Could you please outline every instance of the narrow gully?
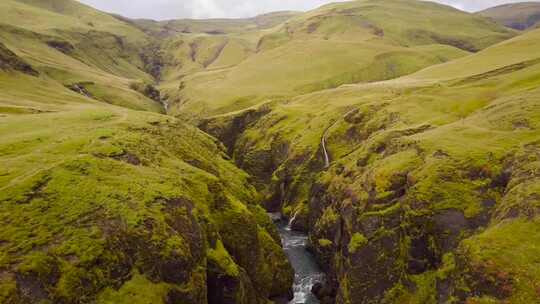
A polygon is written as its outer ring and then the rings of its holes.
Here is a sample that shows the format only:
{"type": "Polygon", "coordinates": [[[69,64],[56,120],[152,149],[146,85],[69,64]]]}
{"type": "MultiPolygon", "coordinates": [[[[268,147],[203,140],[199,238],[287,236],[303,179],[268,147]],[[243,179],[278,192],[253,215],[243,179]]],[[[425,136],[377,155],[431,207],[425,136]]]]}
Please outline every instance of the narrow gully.
{"type": "Polygon", "coordinates": [[[312,287],[317,283],[323,283],[325,275],[317,264],[313,255],[307,250],[308,240],[307,235],[292,230],[289,223],[281,218],[280,214],[272,216],[280,234],[285,253],[287,254],[295,272],[295,279],[293,288],[294,294],[294,299],[288,304],[317,304],[321,303],[317,299],[311,292],[312,287]]]}

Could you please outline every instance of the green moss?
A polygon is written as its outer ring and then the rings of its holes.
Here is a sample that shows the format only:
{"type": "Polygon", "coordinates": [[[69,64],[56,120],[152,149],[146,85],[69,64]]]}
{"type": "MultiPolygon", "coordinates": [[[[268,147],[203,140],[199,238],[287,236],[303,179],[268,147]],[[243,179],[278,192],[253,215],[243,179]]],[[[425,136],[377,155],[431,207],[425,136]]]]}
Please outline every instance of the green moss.
{"type": "Polygon", "coordinates": [[[280,245],[267,231],[263,229],[258,229],[258,237],[261,248],[261,253],[259,256],[257,272],[252,280],[258,285],[259,290],[265,290],[265,294],[269,295],[276,294],[283,295],[288,293],[294,281],[294,271],[289,262],[288,258],[283,251],[280,245]]]}
{"type": "Polygon", "coordinates": [[[537,287],[540,286],[540,271],[539,262],[540,250],[537,245],[540,241],[540,220],[535,220],[529,221],[522,219],[518,219],[513,221],[507,221],[494,226],[475,236],[463,241],[461,255],[467,258],[469,264],[474,268],[478,267],[483,268],[486,276],[500,277],[512,277],[513,287],[512,294],[508,300],[511,302],[520,303],[534,302],[538,298],[537,287]]]}
{"type": "Polygon", "coordinates": [[[117,290],[109,288],[104,291],[98,296],[97,303],[102,304],[146,304],[150,303],[155,304],[159,304],[166,303],[166,296],[170,288],[167,284],[155,284],[143,275],[135,273],[131,279],[125,283],[117,290]]]}
{"type": "Polygon", "coordinates": [[[399,203],[392,205],[388,207],[384,205],[381,206],[382,210],[371,211],[362,213],[362,217],[385,217],[389,216],[394,215],[402,210],[402,205],[399,203]]]}
{"type": "Polygon", "coordinates": [[[443,260],[442,267],[439,268],[437,272],[437,277],[439,280],[443,280],[447,279],[449,275],[453,273],[456,269],[456,262],[455,257],[453,253],[448,253],[443,256],[443,260]]]}
{"type": "Polygon", "coordinates": [[[430,271],[423,274],[412,276],[409,278],[415,286],[411,291],[401,284],[398,284],[386,293],[384,299],[383,303],[415,304],[419,303],[428,304],[433,304],[437,303],[436,284],[436,272],[430,271]]]}
{"type": "Polygon", "coordinates": [[[56,271],[55,267],[57,267],[57,262],[54,257],[44,252],[34,252],[24,257],[24,259],[18,267],[18,271],[24,274],[31,275],[36,275],[43,279],[53,275],[53,272],[56,271]]]}
{"type": "Polygon", "coordinates": [[[213,261],[223,269],[227,275],[234,277],[238,277],[240,273],[238,266],[234,261],[225,248],[221,240],[216,241],[216,249],[212,248],[208,249],[207,254],[208,259],[213,261]]]}
{"type": "Polygon", "coordinates": [[[294,207],[290,206],[286,206],[282,208],[282,212],[284,216],[291,217],[292,217],[292,208],[294,207]]]}
{"type": "MultiPolygon", "coordinates": [[[[225,197],[232,208],[256,222],[254,214],[250,213],[243,202],[256,201],[255,190],[246,183],[248,176],[222,157],[213,139],[192,127],[180,124],[172,118],[115,108],[97,107],[82,111],[53,113],[38,119],[19,115],[9,124],[20,131],[18,136],[0,144],[0,150],[21,155],[9,162],[9,176],[0,178],[0,221],[5,224],[0,233],[0,264],[10,273],[16,271],[28,273],[46,283],[52,298],[68,302],[93,299],[99,290],[120,284],[127,273],[139,267],[157,284],[164,279],[158,261],[180,261],[188,265],[197,264],[206,240],[198,238],[197,226],[192,221],[214,220],[209,211],[213,206],[214,197],[225,197]],[[47,136],[37,135],[29,128],[22,128],[30,121],[47,136]],[[141,160],[138,166],[131,163],[122,151],[127,151],[141,160]],[[222,187],[210,191],[208,186],[222,180],[222,187]]],[[[0,128],[3,139],[8,130],[0,128]]],[[[190,268],[182,269],[189,275],[190,268]]]]}
{"type": "Polygon", "coordinates": [[[61,269],[62,274],[57,284],[56,291],[57,296],[65,301],[70,302],[76,301],[78,299],[89,295],[95,292],[96,284],[95,280],[92,275],[83,269],[65,263],[61,269]]]}
{"type": "Polygon", "coordinates": [[[363,234],[359,233],[354,233],[349,243],[348,248],[349,253],[352,254],[356,253],[358,250],[365,246],[368,242],[368,240],[363,234]]]}
{"type": "Polygon", "coordinates": [[[5,303],[10,303],[11,299],[15,296],[17,288],[16,280],[12,280],[5,278],[1,279],[0,280],[0,302],[5,303]]]}
{"type": "Polygon", "coordinates": [[[497,298],[486,296],[482,296],[484,297],[472,297],[467,299],[467,302],[473,304],[498,304],[500,303],[500,299],[495,299],[497,298]]]}
{"type": "Polygon", "coordinates": [[[331,226],[335,223],[336,223],[339,218],[339,216],[335,210],[333,208],[329,207],[325,209],[321,218],[322,219],[318,220],[326,226],[331,226]]]}
{"type": "Polygon", "coordinates": [[[323,248],[329,247],[333,245],[333,242],[327,239],[319,239],[318,242],[319,246],[323,248]]]}

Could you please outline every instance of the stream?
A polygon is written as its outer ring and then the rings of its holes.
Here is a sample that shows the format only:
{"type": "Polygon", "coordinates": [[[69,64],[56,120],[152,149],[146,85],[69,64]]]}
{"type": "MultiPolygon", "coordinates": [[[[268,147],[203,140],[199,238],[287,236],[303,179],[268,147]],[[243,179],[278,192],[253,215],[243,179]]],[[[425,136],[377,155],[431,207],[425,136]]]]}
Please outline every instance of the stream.
{"type": "MultiPolygon", "coordinates": [[[[311,292],[312,287],[317,283],[324,281],[324,274],[318,266],[312,254],[307,250],[308,238],[305,234],[293,231],[290,226],[286,221],[277,219],[275,222],[278,228],[281,237],[284,250],[288,257],[295,271],[295,279],[293,288],[294,294],[294,299],[288,303],[293,304],[319,304],[319,302],[311,292]]],[[[274,220],[277,217],[273,216],[274,220]]]]}

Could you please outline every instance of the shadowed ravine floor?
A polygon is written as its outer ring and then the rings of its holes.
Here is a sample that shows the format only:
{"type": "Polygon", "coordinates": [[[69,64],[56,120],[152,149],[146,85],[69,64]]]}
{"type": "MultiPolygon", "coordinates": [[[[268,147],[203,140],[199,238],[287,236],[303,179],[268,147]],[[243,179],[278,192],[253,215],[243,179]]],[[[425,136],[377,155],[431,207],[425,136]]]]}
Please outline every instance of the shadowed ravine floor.
{"type": "Polygon", "coordinates": [[[303,233],[292,231],[289,224],[285,221],[279,220],[276,221],[282,241],[284,249],[295,271],[294,294],[294,299],[289,303],[294,304],[318,304],[319,302],[311,292],[312,287],[317,283],[324,281],[324,274],[317,265],[314,258],[311,253],[307,251],[307,247],[308,237],[303,233]]]}

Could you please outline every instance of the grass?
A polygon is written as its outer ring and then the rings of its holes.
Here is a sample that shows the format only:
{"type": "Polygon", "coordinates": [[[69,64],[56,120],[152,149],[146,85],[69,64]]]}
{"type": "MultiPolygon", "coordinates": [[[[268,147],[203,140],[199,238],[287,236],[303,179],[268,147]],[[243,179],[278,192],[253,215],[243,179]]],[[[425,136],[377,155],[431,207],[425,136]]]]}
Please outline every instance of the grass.
{"type": "Polygon", "coordinates": [[[12,25],[39,33],[45,33],[49,34],[54,33],[54,29],[67,30],[78,30],[82,32],[93,30],[107,32],[116,32],[123,36],[133,37],[134,40],[140,39],[144,39],[143,33],[137,29],[133,28],[109,15],[94,9],[78,2],[65,0],[56,0],[45,2],[33,0],[8,0],[2,2],[1,6],[2,18],[2,23],[12,25]]]}
{"type": "Polygon", "coordinates": [[[167,286],[163,284],[156,284],[150,281],[142,275],[136,273],[132,279],[122,286],[122,288],[116,291],[111,289],[105,291],[98,297],[97,303],[107,304],[120,303],[138,303],[142,304],[147,303],[165,303],[164,301],[167,294],[167,286]]]}
{"type": "MultiPolygon", "coordinates": [[[[312,245],[320,252],[327,252],[327,240],[334,239],[334,227],[325,215],[339,212],[356,219],[341,225],[351,239],[357,233],[369,236],[365,247],[379,248],[378,238],[370,238],[377,224],[383,226],[376,232],[383,237],[395,233],[412,233],[417,229],[431,236],[427,250],[441,256],[449,250],[454,252],[457,246],[474,249],[470,254],[465,251],[461,256],[474,265],[476,259],[487,260],[482,256],[492,254],[485,269],[477,270],[489,277],[498,268],[512,278],[511,292],[505,296],[510,303],[529,303],[538,293],[534,276],[538,269],[534,256],[538,195],[536,172],[539,112],[539,65],[535,65],[538,29],[475,53],[393,80],[345,86],[289,98],[285,102],[268,104],[272,111],[245,130],[235,146],[235,154],[256,155],[261,151],[271,151],[272,143],[278,140],[288,146],[288,153],[276,170],[270,188],[285,184],[289,187],[283,204],[286,213],[310,199],[310,195],[300,189],[325,189],[323,198],[312,198],[319,203],[310,205],[305,213],[317,215],[313,226],[319,240],[312,245]],[[327,148],[333,163],[330,169],[324,171],[321,144],[322,135],[331,125],[327,137],[327,148]],[[444,225],[444,219],[453,217],[453,226],[463,221],[465,226],[456,228],[451,226],[432,231],[429,225],[444,225]],[[507,171],[512,171],[508,187],[503,180],[507,171]],[[418,224],[418,217],[431,224],[418,224]],[[508,236],[514,234],[516,239],[511,241],[508,236]]],[[[435,275],[437,267],[424,274],[412,277],[417,289],[394,290],[402,296],[399,301],[433,300],[435,284],[446,279],[435,275]]],[[[452,284],[459,288],[465,283],[464,295],[454,294],[474,303],[488,303],[499,296],[480,288],[477,281],[460,282],[457,278],[467,271],[460,267],[452,284]]],[[[344,299],[366,283],[362,274],[349,271],[343,278],[339,296],[344,299]]],[[[403,252],[392,267],[408,263],[410,243],[402,239],[403,252]]],[[[345,250],[337,248],[333,254],[352,263],[360,263],[345,250]]],[[[395,257],[383,251],[379,263],[391,263],[395,257]]]]}
{"type": "MultiPolygon", "coordinates": [[[[99,293],[98,302],[105,303],[134,300],[164,303],[166,296],[178,289],[188,296],[203,292],[206,281],[197,279],[199,272],[206,266],[206,257],[222,262],[227,257],[227,262],[222,271],[239,274],[238,251],[233,261],[227,250],[231,248],[230,241],[225,246],[217,235],[217,248],[205,250],[208,240],[204,238],[199,225],[213,225],[234,234],[239,227],[220,224],[216,208],[240,209],[243,218],[257,218],[246,208],[246,204],[259,200],[254,189],[248,184],[248,175],[229,162],[213,138],[171,117],[92,102],[82,99],[81,103],[56,104],[54,112],[37,114],[6,113],[1,119],[0,159],[2,163],[0,220],[4,227],[0,236],[0,268],[7,273],[23,273],[30,278],[36,278],[54,301],[77,301],[81,299],[94,299],[99,293]],[[176,281],[166,276],[160,261],[181,263],[182,274],[187,278],[176,281]],[[143,286],[145,293],[142,298],[138,295],[143,286]]],[[[248,227],[260,230],[260,249],[256,233],[249,249],[275,256],[269,260],[257,259],[241,266],[268,267],[265,263],[273,263],[285,271],[290,267],[275,240],[251,219],[248,227]]],[[[276,287],[293,277],[284,271],[273,283],[276,287]]],[[[8,289],[1,302],[15,299],[18,290],[8,289]]],[[[11,286],[15,278],[2,276],[2,286],[11,286]]],[[[39,294],[30,293],[23,300],[39,301],[39,294]]],[[[245,242],[246,234],[238,234],[233,242],[245,242]]],[[[260,278],[256,284],[262,288],[272,285],[260,278]]],[[[250,270],[249,275],[256,281],[257,273],[250,270]]]]}
{"type": "MultiPolygon", "coordinates": [[[[259,196],[249,183],[247,174],[233,165],[215,139],[173,117],[161,115],[162,105],[139,92],[133,83],[153,84],[155,80],[146,69],[140,51],[151,39],[145,33],[115,18],[72,1],[7,1],[0,4],[4,17],[0,29],[0,42],[40,74],[27,75],[14,70],[0,71],[0,220],[4,228],[0,234],[0,303],[76,302],[119,303],[128,301],[162,303],[206,296],[206,260],[228,261],[215,275],[235,274],[240,284],[258,287],[260,300],[274,294],[285,294],[292,283],[292,269],[277,242],[272,225],[265,222],[266,215],[245,206],[257,204],[259,196]],[[242,210],[242,216],[250,220],[246,225],[255,235],[237,233],[238,228],[219,223],[221,216],[216,208],[242,210]],[[231,240],[225,242],[219,234],[226,230],[239,235],[233,242],[248,243],[257,256],[242,265],[238,261],[252,256],[244,252],[231,252],[231,240]],[[50,40],[66,48],[52,48],[50,40]],[[210,236],[202,229],[218,229],[210,236]],[[280,268],[275,276],[269,269],[280,268]],[[25,21],[12,23],[14,17],[25,21]],[[36,287],[30,291],[25,283],[36,287]],[[168,269],[178,269],[172,274],[168,269]]],[[[215,54],[204,46],[197,59],[205,66],[215,54]]],[[[228,65],[236,60],[233,55],[215,63],[228,65]]]]}
{"type": "MultiPolygon", "coordinates": [[[[204,69],[182,78],[183,88],[177,91],[179,81],[177,77],[167,77],[164,86],[176,102],[172,109],[173,114],[183,111],[213,115],[237,111],[276,97],[288,98],[301,94],[338,87],[344,84],[379,81],[394,78],[415,72],[423,68],[467,55],[468,51],[476,51],[515,35],[512,31],[490,22],[443,6],[422,2],[387,1],[383,2],[356,1],[328,6],[296,17],[268,32],[245,40],[251,52],[236,48],[234,58],[242,58],[222,70],[204,69]],[[253,44],[258,44],[257,53],[253,44]]],[[[174,50],[177,59],[185,63],[184,71],[192,64],[184,54],[179,58],[174,50]]],[[[224,37],[206,37],[199,38],[217,42],[224,37]]],[[[223,55],[231,56],[232,51],[223,55]]],[[[202,48],[212,49],[201,44],[202,48]]],[[[184,40],[190,41],[189,36],[184,40]]]]}
{"type": "MultiPolygon", "coordinates": [[[[283,13],[238,21],[227,20],[154,22],[146,20],[132,21],[102,13],[73,1],[6,0],[0,4],[0,43],[37,72],[30,76],[11,69],[0,72],[0,271],[0,303],[79,302],[122,303],[127,301],[161,303],[168,301],[186,302],[206,296],[207,280],[229,279],[240,288],[226,295],[236,299],[256,290],[252,303],[288,293],[294,277],[274,227],[257,203],[279,188],[284,215],[295,215],[318,235],[311,235],[315,252],[325,252],[330,267],[355,265],[335,272],[340,283],[338,298],[345,301],[371,286],[387,286],[368,301],[380,300],[389,289],[403,302],[431,301],[436,284],[448,279],[456,288],[475,289],[479,282],[456,279],[453,274],[479,273],[488,278],[512,278],[507,299],[513,303],[532,301],[538,289],[536,252],[538,196],[537,186],[540,66],[536,57],[539,29],[519,35],[493,22],[437,4],[417,1],[358,1],[328,5],[304,14],[283,13]],[[231,156],[255,177],[236,167],[217,140],[184,122],[211,116],[216,129],[238,128],[231,156]],[[177,117],[162,115],[162,104],[143,95],[134,82],[158,86],[177,117]],[[320,146],[324,135],[332,167],[325,169],[320,146]],[[409,261],[428,264],[423,273],[410,274],[409,261]],[[438,261],[449,252],[457,258],[452,267],[438,261]],[[246,109],[256,117],[242,125],[246,109]]],[[[480,288],[478,293],[455,294],[464,300],[490,302],[496,295],[480,288]]]]}
{"type": "Polygon", "coordinates": [[[539,13],[540,15],[540,7],[537,3],[529,2],[521,3],[502,5],[484,10],[478,13],[479,15],[490,18],[503,25],[519,30],[526,30],[531,28],[535,28],[540,20],[539,13]]]}
{"type": "Polygon", "coordinates": [[[513,303],[527,303],[536,301],[538,298],[538,288],[540,285],[540,261],[538,258],[540,232],[537,220],[530,221],[524,220],[517,220],[509,222],[504,222],[492,227],[484,232],[463,242],[463,250],[466,250],[467,257],[472,267],[485,267],[489,269],[485,271],[494,275],[510,275],[513,279],[513,291],[512,296],[507,300],[513,303]]]}
{"type": "Polygon", "coordinates": [[[366,238],[366,237],[359,233],[355,233],[352,237],[350,242],[348,248],[349,253],[353,254],[355,253],[365,245],[369,242],[368,241],[366,238]]]}

